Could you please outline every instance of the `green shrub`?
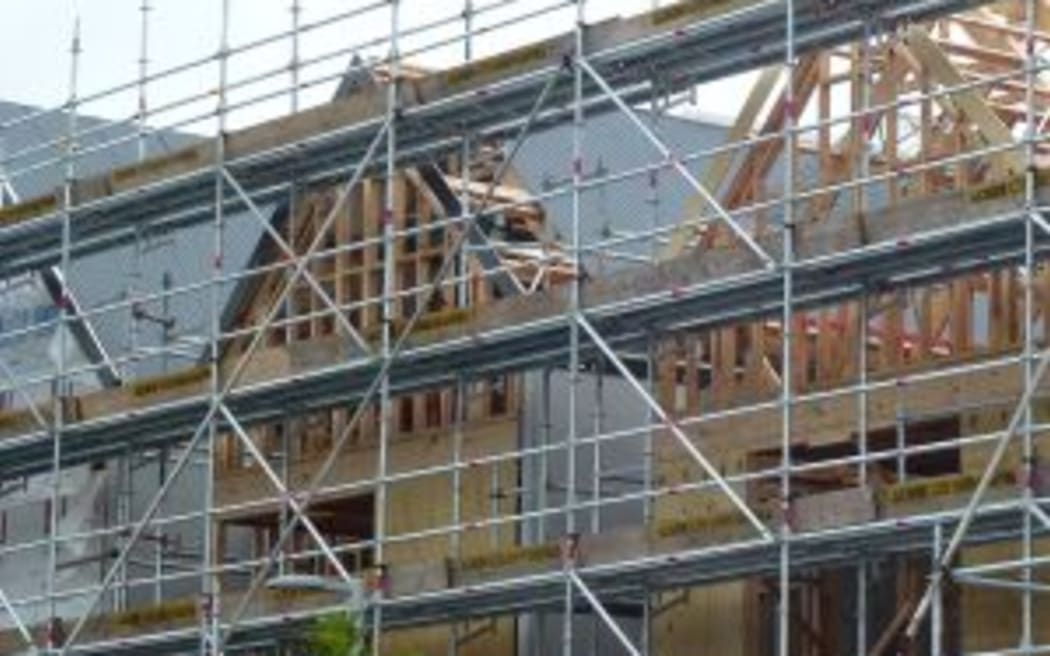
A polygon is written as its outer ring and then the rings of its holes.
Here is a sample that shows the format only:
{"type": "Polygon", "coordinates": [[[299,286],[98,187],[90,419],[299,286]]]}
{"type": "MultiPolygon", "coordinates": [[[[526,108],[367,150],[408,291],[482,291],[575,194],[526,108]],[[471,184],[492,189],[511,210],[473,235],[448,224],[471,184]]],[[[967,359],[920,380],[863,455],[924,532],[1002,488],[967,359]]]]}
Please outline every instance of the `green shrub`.
{"type": "MultiPolygon", "coordinates": [[[[348,613],[335,612],[321,617],[315,620],[309,631],[307,642],[310,656],[371,656],[370,646],[367,642],[367,636],[363,633],[359,624],[359,619],[348,613]]],[[[402,653],[395,656],[421,656],[417,653],[402,653]]]]}
{"type": "Polygon", "coordinates": [[[308,640],[311,652],[315,656],[362,656],[365,652],[357,621],[347,613],[335,612],[317,619],[311,628],[308,640]]]}

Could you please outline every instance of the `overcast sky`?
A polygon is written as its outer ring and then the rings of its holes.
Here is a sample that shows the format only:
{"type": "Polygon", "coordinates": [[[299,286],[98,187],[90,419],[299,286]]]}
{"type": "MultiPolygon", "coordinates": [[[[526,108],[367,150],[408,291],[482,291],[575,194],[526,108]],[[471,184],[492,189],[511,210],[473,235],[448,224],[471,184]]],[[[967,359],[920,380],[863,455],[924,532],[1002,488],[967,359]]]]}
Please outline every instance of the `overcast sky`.
{"type": "MultiPolygon", "coordinates": [[[[137,79],[141,36],[141,0],[2,0],[0,54],[0,98],[38,106],[55,106],[67,99],[70,89],[70,49],[74,18],[79,13],[82,29],[79,96],[87,96],[137,79]]],[[[149,0],[149,70],[156,72],[212,55],[219,49],[222,0],[149,0]]],[[[374,9],[302,35],[300,57],[311,58],[356,44],[365,55],[381,56],[389,46],[375,42],[389,32],[389,10],[383,0],[302,0],[301,23],[315,23],[355,9],[374,9]]],[[[520,0],[508,8],[492,9],[500,0],[474,0],[475,7],[491,8],[476,19],[479,26],[513,21],[513,27],[503,27],[475,39],[476,56],[570,29],[574,10],[566,0],[520,0]],[[529,20],[520,17],[543,7],[562,7],[557,12],[529,20]]],[[[446,25],[404,37],[402,51],[455,38],[462,33],[462,0],[402,0],[402,29],[407,32],[444,20],[446,25]]],[[[292,0],[230,0],[230,43],[235,47],[290,29],[292,0]]],[[[219,68],[213,63],[148,86],[147,102],[155,108],[182,96],[216,87],[219,68]]],[[[286,70],[291,58],[292,41],[286,38],[231,59],[231,81],[268,71],[286,70]]],[[[138,93],[134,88],[85,105],[82,112],[114,119],[131,117],[136,110],[138,93]]],[[[593,0],[589,12],[591,21],[618,13],[628,14],[652,7],[653,0],[593,0]]],[[[438,67],[455,63],[463,57],[463,43],[453,43],[415,58],[420,65],[438,67]]],[[[276,91],[290,80],[288,73],[230,94],[233,103],[276,91]]],[[[213,110],[214,98],[206,98],[192,106],[158,116],[154,121],[169,125],[213,110]]],[[[334,74],[346,65],[348,53],[303,71],[304,79],[334,74]]],[[[251,113],[242,111],[236,122],[253,122],[262,113],[286,112],[291,100],[286,95],[251,113]]],[[[303,93],[303,103],[318,102],[331,94],[331,84],[303,93]]]]}

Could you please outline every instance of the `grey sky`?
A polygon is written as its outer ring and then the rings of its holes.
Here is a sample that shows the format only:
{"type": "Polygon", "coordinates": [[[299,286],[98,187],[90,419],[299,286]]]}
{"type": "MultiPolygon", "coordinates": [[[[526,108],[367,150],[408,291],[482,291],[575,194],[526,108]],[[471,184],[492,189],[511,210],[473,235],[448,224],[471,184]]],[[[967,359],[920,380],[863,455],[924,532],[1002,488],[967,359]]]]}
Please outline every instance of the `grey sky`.
{"type": "MultiPolygon", "coordinates": [[[[70,48],[75,14],[81,15],[82,49],[78,90],[81,97],[137,80],[142,0],[4,0],[0,18],[5,28],[0,48],[0,99],[53,108],[66,100],[70,89],[70,48]]],[[[158,71],[216,54],[219,47],[222,0],[149,0],[149,69],[158,71]]],[[[303,24],[317,22],[354,9],[378,8],[302,36],[300,58],[312,58],[360,43],[364,54],[383,55],[388,45],[375,43],[389,32],[389,11],[382,0],[301,0],[303,24]]],[[[513,21],[514,25],[480,36],[475,42],[475,56],[484,56],[512,45],[569,29],[575,9],[566,0],[520,0],[508,8],[492,9],[500,0],[474,0],[475,7],[490,9],[477,19],[478,26],[502,23],[544,7],[560,7],[558,11],[537,19],[513,21]]],[[[290,29],[292,0],[230,0],[230,43],[235,47],[290,29]]],[[[402,29],[407,31],[445,20],[446,25],[403,38],[402,51],[410,52],[425,44],[449,40],[462,32],[462,1],[402,0],[402,29]]],[[[291,59],[291,39],[285,39],[231,59],[230,78],[234,81],[266,71],[286,71],[270,80],[231,93],[231,103],[274,92],[290,83],[287,67],[291,59]]],[[[152,108],[217,86],[219,69],[214,62],[148,86],[147,101],[152,108]]],[[[113,119],[133,117],[138,104],[136,88],[84,105],[82,112],[113,119]]],[[[654,0],[596,0],[590,3],[589,21],[619,13],[631,13],[651,7],[654,0]]],[[[234,116],[233,123],[245,124],[288,111],[290,99],[285,95],[234,116]]],[[[153,122],[168,126],[214,110],[214,96],[156,117],[153,122]]],[[[417,64],[439,68],[462,58],[463,45],[456,42],[414,58],[417,64]]],[[[304,79],[334,74],[347,65],[348,53],[305,70],[304,79]]],[[[302,92],[302,103],[321,102],[331,94],[329,84],[302,92]]]]}

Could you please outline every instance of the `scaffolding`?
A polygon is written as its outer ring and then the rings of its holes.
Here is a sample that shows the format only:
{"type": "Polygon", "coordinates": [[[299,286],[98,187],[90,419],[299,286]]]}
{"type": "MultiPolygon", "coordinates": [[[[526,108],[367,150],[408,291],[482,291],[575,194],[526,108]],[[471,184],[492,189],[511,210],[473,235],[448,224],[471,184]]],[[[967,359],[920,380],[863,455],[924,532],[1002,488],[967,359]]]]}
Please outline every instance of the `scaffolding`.
{"type": "Polygon", "coordinates": [[[0,415],[0,479],[50,475],[47,536],[0,546],[0,554],[46,554],[46,581],[39,595],[9,596],[0,581],[0,606],[13,626],[0,650],[52,653],[218,653],[274,650],[308,630],[313,619],[359,602],[376,653],[387,653],[386,635],[431,626],[448,626],[448,652],[457,655],[513,617],[560,628],[559,654],[597,653],[600,633],[631,655],[662,653],[656,625],[698,586],[761,579],[772,591],[772,641],[753,653],[817,654],[803,587],[813,571],[851,570],[854,653],[963,653],[946,608],[964,587],[1010,591],[1018,600],[1016,644],[969,648],[965,653],[1048,653],[1044,539],[1050,532],[1050,492],[1041,479],[1040,443],[1045,440],[1050,292],[1047,174],[1049,6],[1037,0],[995,4],[976,1],[684,0],[601,21],[592,1],[471,0],[429,23],[413,17],[407,0],[376,0],[311,23],[294,0],[289,30],[236,46],[231,43],[231,0],[222,0],[217,53],[167,70],[149,70],[151,0],[142,0],[139,76],[114,90],[82,94],[79,22],[71,41],[67,103],[0,123],[0,133],[59,116],[67,132],[21,150],[0,149],[0,181],[14,192],[28,175],[61,166],[62,188],[0,208],[0,276],[9,279],[54,267],[61,285],[58,318],[0,335],[59,332],[56,370],[18,378],[4,365],[5,388],[25,403],[0,415]],[[87,308],[71,303],[76,260],[130,245],[139,254],[141,235],[206,225],[212,230],[208,277],[151,292],[132,283],[126,297],[87,308]],[[63,471],[133,456],[156,460],[161,480],[139,513],[126,501],[114,523],[84,531],[63,532],[63,471]],[[585,197],[599,189],[660,174],[680,177],[697,198],[684,221],[586,241],[585,197]],[[696,151],[667,140],[639,107],[645,102],[688,103],[698,85],[758,70],[727,144],[696,151]],[[468,424],[477,384],[493,399],[496,377],[540,372],[541,421],[536,439],[479,451],[468,424]],[[513,260],[477,232],[494,215],[510,216],[559,197],[570,199],[569,234],[541,257],[513,260]],[[450,418],[450,452],[412,464],[397,462],[400,399],[436,391],[450,418]],[[572,135],[565,183],[516,197],[509,179],[522,145],[537,131],[560,126],[572,135]],[[589,118],[616,112],[653,147],[651,161],[638,169],[587,174],[589,118]],[[144,305],[207,298],[200,338],[146,347],[134,333],[144,305]],[[66,362],[74,324],[132,315],[131,353],[88,365],[66,362]],[[869,626],[874,562],[887,556],[924,560],[886,626],[869,626]],[[452,212],[408,225],[399,179],[407,169],[449,181],[452,212]],[[391,510],[396,491],[436,480],[447,486],[449,512],[406,530],[391,510]],[[337,543],[327,536],[325,503],[365,494],[374,506],[371,536],[337,543]],[[324,277],[324,264],[378,252],[377,295],[350,300],[324,277]],[[233,558],[222,523],[277,508],[280,516],[262,548],[233,558]],[[91,105],[130,91],[138,104],[125,137],[80,125],[91,105]],[[319,412],[340,412],[304,475],[293,465],[289,436],[319,412]],[[264,277],[278,281],[263,310],[231,324],[222,305],[231,287],[264,277]],[[239,270],[226,258],[233,221],[252,224],[277,256],[239,270]],[[320,30],[384,23],[384,33],[307,59],[301,46],[320,30]],[[393,255],[441,230],[438,266],[408,282],[393,255]],[[148,102],[150,91],[187,72],[215,78],[214,88],[163,104],[148,102]],[[345,453],[368,427],[376,431],[372,471],[333,481],[345,453]],[[324,591],[280,593],[271,584],[300,562],[321,563],[324,591]],[[632,426],[611,426],[603,405],[613,384],[629,389],[643,409],[632,426]],[[209,135],[169,154],[149,156],[149,135],[209,124],[209,135]],[[642,444],[628,491],[612,490],[608,449],[642,444]],[[331,242],[344,213],[370,204],[380,218],[377,232],[331,242]],[[564,25],[564,33],[500,51],[500,36],[527,22],[564,25]],[[85,155],[137,144],[137,160],[118,169],[83,173],[85,155]],[[201,470],[196,509],[167,512],[168,495],[193,468],[201,470]],[[290,66],[234,75],[263,48],[287,47],[290,66]],[[431,562],[398,561],[398,547],[442,540],[444,556],[431,562]],[[77,390],[77,377],[105,368],[124,374],[110,390],[77,390]],[[302,238],[307,190],[337,190],[302,238]],[[292,343],[292,332],[302,322],[329,326],[332,339],[292,343]],[[603,511],[640,506],[634,526],[608,526],[603,511]],[[356,91],[311,105],[305,91],[338,84],[356,91]],[[101,574],[88,585],[62,586],[60,573],[77,568],[101,574]],[[479,472],[489,477],[483,512],[465,492],[479,472]],[[150,541],[157,557],[148,576],[128,567],[150,541]],[[111,544],[100,556],[63,560],[71,545],[111,544]],[[289,115],[253,123],[251,110],[285,102],[289,115]],[[482,178],[471,167],[498,142],[501,154],[482,178]],[[606,277],[594,274],[595,257],[630,262],[606,277]],[[452,49],[458,62],[430,71],[427,55],[452,49]],[[906,118],[916,116],[915,152],[902,152],[906,118]],[[172,536],[188,527],[200,538],[185,554],[172,536]],[[272,452],[258,431],[276,425],[284,442],[272,452]],[[556,400],[566,403],[564,436],[550,415],[556,400]],[[504,254],[493,266],[474,267],[487,247],[504,254]],[[298,288],[309,289],[310,308],[293,311],[298,288]],[[248,474],[223,468],[232,448],[248,474]],[[285,204],[288,225],[274,223],[269,208],[285,204]],[[551,378],[564,372],[564,399],[555,399],[551,378]],[[962,558],[991,544],[991,559],[962,558]],[[44,606],[44,625],[22,619],[44,606]],[[748,462],[729,468],[723,450],[748,462]],[[196,358],[169,374],[167,363],[196,358]],[[163,361],[164,375],[144,374],[163,361]]]}

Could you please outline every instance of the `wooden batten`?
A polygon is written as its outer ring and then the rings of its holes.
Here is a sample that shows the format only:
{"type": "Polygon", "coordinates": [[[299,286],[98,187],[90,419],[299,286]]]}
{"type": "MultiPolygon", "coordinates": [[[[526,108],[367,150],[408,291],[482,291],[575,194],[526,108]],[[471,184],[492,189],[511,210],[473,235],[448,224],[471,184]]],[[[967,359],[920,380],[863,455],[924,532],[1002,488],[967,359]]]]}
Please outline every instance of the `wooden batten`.
{"type": "MultiPolygon", "coordinates": [[[[335,193],[326,189],[301,194],[287,228],[292,246],[301,254],[316,240],[324,251],[339,251],[310,263],[308,271],[336,304],[354,306],[342,315],[361,338],[375,347],[382,332],[381,308],[376,301],[382,297],[384,259],[394,257],[393,338],[424,299],[421,292],[409,292],[433,280],[458,230],[447,226],[427,227],[444,218],[432,195],[420,188],[419,178],[408,171],[387,180],[369,177],[352,189],[328,233],[319,237],[321,226],[334,207],[335,193]],[[397,237],[389,254],[380,242],[387,217],[395,230],[413,232],[397,237]],[[383,209],[389,192],[392,203],[389,215],[383,209]]],[[[452,429],[457,401],[454,390],[438,389],[392,399],[390,472],[449,463],[452,457],[452,429]]],[[[468,383],[463,457],[468,460],[515,449],[518,441],[517,417],[522,387],[515,376],[503,375],[468,383]]],[[[289,440],[290,488],[302,490],[326,455],[335,437],[346,429],[354,408],[339,407],[272,425],[249,429],[263,453],[278,453],[289,440]]],[[[233,437],[222,442],[222,466],[216,488],[220,505],[240,504],[243,513],[223,517],[224,527],[266,525],[258,518],[275,515],[280,504],[274,488],[233,437]]],[[[319,363],[325,357],[317,347],[328,340],[341,345],[332,354],[345,347],[350,336],[314,288],[301,280],[292,291],[283,317],[289,325],[271,330],[267,343],[279,351],[300,349],[319,363]]],[[[452,520],[453,489],[451,472],[392,484],[388,491],[387,530],[397,535],[447,526],[452,520]]],[[[464,470],[460,498],[464,522],[476,522],[515,510],[513,490],[519,475],[517,461],[508,459],[501,464],[464,470]]],[[[318,502],[327,503],[365,493],[352,483],[375,476],[378,408],[370,407],[353,432],[325,486],[350,486],[347,492],[327,492],[318,502]]],[[[437,562],[455,556],[450,536],[391,543],[386,555],[389,563],[437,562]]],[[[286,278],[285,272],[275,271],[255,286],[249,306],[242,314],[245,328],[267,315],[286,278]]],[[[464,557],[515,544],[515,531],[498,528],[466,531],[461,541],[464,557]]],[[[447,648],[450,628],[436,630],[397,632],[383,638],[393,648],[430,649],[439,644],[447,648]]],[[[513,641],[513,625],[501,621],[490,634],[465,646],[461,653],[479,654],[505,651],[513,641]]],[[[421,323],[426,325],[457,308],[455,284],[442,284],[421,323]]],[[[479,307],[493,300],[478,262],[470,261],[472,307],[479,307]]],[[[516,210],[527,230],[542,227],[542,214],[534,205],[516,210]]],[[[227,350],[228,367],[240,356],[250,336],[227,350]]],[[[523,200],[525,192],[504,186],[498,190],[502,198],[523,200]]],[[[258,354],[246,371],[258,366],[258,354]]],[[[256,540],[268,535],[256,528],[256,540]]]]}
{"type": "MultiPolygon", "coordinates": [[[[902,417],[906,428],[923,416],[952,417],[967,435],[1001,431],[1022,389],[1018,365],[923,382],[911,378],[936,369],[1016,353],[1024,337],[1024,281],[1016,269],[962,275],[944,283],[873,297],[865,314],[855,302],[796,314],[791,320],[792,389],[798,394],[857,383],[860,348],[868,352],[868,379],[899,381],[868,394],[869,430],[894,432],[902,417]],[[860,321],[867,314],[869,343],[859,345],[860,321]]],[[[846,195],[863,243],[873,197],[895,208],[914,198],[960,190],[977,198],[995,180],[1010,180],[1023,170],[1020,148],[960,164],[928,166],[982,147],[1014,145],[1013,131],[1024,122],[1024,84],[1020,79],[921,100],[914,106],[920,120],[914,138],[919,146],[902,147],[906,132],[903,112],[892,110],[854,119],[837,143],[829,125],[820,126],[794,153],[783,153],[784,139],[755,145],[743,153],[720,198],[726,208],[740,208],[780,193],[780,180],[771,178],[775,162],[809,157],[815,164],[813,187],[842,184],[858,177],[865,157],[869,172],[886,176],[877,193],[856,187],[844,193],[816,194],[807,203],[808,219],[815,222],[843,221],[833,211],[846,195]]],[[[926,92],[1020,69],[1025,57],[1021,3],[1005,4],[909,29],[902,40],[893,35],[872,44],[870,73],[864,71],[860,47],[801,59],[795,82],[796,108],[786,107],[781,94],[755,132],[768,135],[784,129],[787,112],[811,111],[821,120],[831,119],[833,99],[842,85],[848,85],[852,110],[890,104],[915,91],[926,92]],[[948,25],[953,21],[978,38],[966,43],[948,25]]],[[[761,449],[777,449],[780,437],[779,409],[695,424],[706,414],[777,397],[780,391],[779,372],[783,359],[780,317],[744,327],[690,332],[667,339],[659,365],[659,399],[724,474],[739,471],[740,462],[761,449]]],[[[754,579],[740,587],[694,588],[658,616],[655,629],[659,654],[688,653],[697,645],[716,645],[719,653],[767,654],[762,634],[769,629],[768,586],[754,579]],[[742,638],[731,644],[723,643],[719,625],[742,638]],[[712,616],[712,607],[732,609],[729,615],[712,616]]],[[[969,651],[1003,649],[1016,640],[1018,609],[995,601],[1008,593],[961,595],[958,612],[946,601],[948,627],[963,628],[961,648],[969,651]]],[[[822,403],[799,402],[793,409],[793,431],[799,445],[847,445],[856,441],[856,397],[848,395],[822,403]]],[[[813,610],[823,602],[835,603],[832,588],[801,592],[795,650],[801,654],[838,653],[837,623],[813,610]]],[[[924,581],[927,564],[901,562],[896,615],[883,618],[888,630],[872,653],[890,653],[924,581]]],[[[657,500],[657,517],[720,516],[726,501],[717,494],[679,493],[657,500]]],[[[663,484],[685,484],[700,474],[692,463],[683,464],[680,446],[670,436],[658,442],[658,473],[663,484]]],[[[968,490],[988,458],[990,446],[960,449],[958,481],[947,475],[939,488],[968,490]]],[[[1034,322],[1042,327],[1041,339],[1050,339],[1050,272],[1040,266],[1034,274],[1034,322]]],[[[676,234],[676,249],[689,237],[694,204],[676,234]]],[[[1050,87],[1038,80],[1036,114],[1044,112],[1050,87]]],[[[700,248],[741,250],[708,236],[700,248]]],[[[769,232],[765,222],[756,218],[752,234],[761,239],[769,232]]],[[[900,211],[895,218],[902,232],[914,216],[900,211]]],[[[967,559],[1008,555],[967,551],[967,559]]],[[[1020,467],[1015,449],[1003,467],[1020,467]]],[[[743,111],[739,121],[754,123],[743,111]]],[[[1050,39],[1037,30],[1037,42],[1050,39]]]]}
{"type": "MultiPolygon", "coordinates": [[[[907,445],[1002,432],[1024,387],[1018,362],[969,371],[966,367],[1017,353],[1024,339],[1025,280],[1015,265],[900,290],[868,289],[866,298],[733,324],[678,329],[655,339],[655,396],[670,418],[723,475],[776,469],[783,440],[782,386],[792,391],[790,444],[800,460],[842,456],[859,450],[858,394],[818,395],[867,380],[867,438],[875,450],[891,450],[899,433],[907,445]],[[761,409],[725,415],[758,402],[761,409]]],[[[796,248],[805,257],[910,237],[910,229],[936,230],[1016,208],[1024,165],[1016,140],[1018,87],[1006,82],[919,101],[911,114],[887,108],[835,128],[825,123],[785,153],[787,139],[771,139],[712,159],[702,180],[728,210],[745,210],[747,227],[770,253],[780,247],[778,207],[746,212],[748,205],[780,197],[785,164],[797,172],[798,191],[848,184],[866,171],[885,176],[869,187],[822,191],[797,204],[796,248]],[[1009,147],[1003,154],[960,164],[951,159],[990,145],[1009,147]]],[[[353,306],[339,316],[373,349],[388,327],[397,336],[425,299],[420,289],[435,277],[460,228],[437,225],[449,216],[415,170],[361,180],[339,208],[332,189],[299,190],[284,235],[297,254],[317,243],[330,255],[312,261],[307,270],[334,303],[353,306]],[[394,267],[393,318],[385,327],[380,305],[386,263],[394,267]],[[380,241],[387,224],[402,232],[388,251],[380,241]],[[323,235],[320,227],[335,210],[333,228],[323,235]]],[[[384,521],[393,535],[434,530],[451,524],[453,500],[459,501],[465,525],[458,550],[449,534],[391,542],[384,563],[420,574],[420,589],[442,589],[456,575],[480,582],[520,556],[553,568],[552,545],[524,545],[511,526],[487,526],[487,520],[517,512],[520,460],[480,461],[518,448],[524,385],[516,373],[467,382],[461,491],[447,471],[391,483],[384,521]],[[464,560],[485,572],[464,572],[464,560]]],[[[854,111],[1019,68],[1025,34],[1000,19],[1016,20],[1017,2],[928,25],[914,25],[872,41],[866,67],[860,46],[802,56],[788,101],[780,67],[764,70],[729,132],[732,139],[783,133],[789,117],[815,116],[828,122],[839,97],[854,111]],[[987,42],[960,42],[960,29],[987,42]]],[[[956,507],[968,498],[993,449],[987,442],[950,449],[946,457],[871,463],[869,487],[859,488],[857,467],[819,467],[793,478],[792,510],[814,525],[904,516],[919,509],[956,507]]],[[[653,634],[656,653],[759,656],[769,653],[775,590],[767,580],[755,578],[655,596],[653,634]]],[[[640,527],[620,544],[651,551],[742,537],[748,528],[722,492],[687,490],[703,473],[667,426],[654,437],[655,479],[671,490],[654,498],[652,526],[640,527]]],[[[754,270],[725,225],[698,232],[696,215],[711,213],[706,199],[693,198],[660,266],[588,279],[588,301],[598,305],[754,270]]],[[[501,153],[487,146],[473,163],[449,155],[443,180],[475,210],[485,203],[510,206],[502,214],[515,230],[529,232],[557,264],[506,248],[499,253],[525,288],[549,289],[576,276],[557,245],[544,241],[544,211],[512,171],[496,186],[489,181],[501,153]]],[[[356,342],[313,287],[300,280],[242,376],[247,383],[270,380],[355,356],[356,342]]],[[[419,320],[427,340],[471,336],[514,321],[559,316],[570,306],[564,293],[507,302],[498,298],[479,258],[471,257],[462,284],[443,283],[419,320]]],[[[456,390],[442,388],[392,398],[389,473],[447,465],[453,460],[456,390]]],[[[357,409],[345,405],[250,428],[251,437],[264,454],[287,456],[292,491],[304,489],[357,409]]],[[[219,504],[244,506],[221,516],[221,535],[248,527],[259,552],[271,546],[262,522],[279,512],[280,498],[245,448],[225,435],[216,492],[219,504]]],[[[800,656],[844,653],[842,571],[799,578],[792,636],[800,656]]],[[[372,85],[357,97],[230,136],[230,153],[244,157],[274,142],[276,134],[307,136],[380,111],[384,99],[372,85]]],[[[958,595],[962,650],[1003,650],[1017,634],[1017,608],[1004,592],[967,591],[958,595]]],[[[95,418],[207,391],[207,378],[192,370],[118,390],[89,394],[70,404],[71,419],[95,418]]],[[[377,474],[379,407],[368,407],[336,462],[321,502],[346,501],[371,492],[363,482],[377,474]]],[[[407,89],[467,90],[505,74],[559,61],[554,42],[437,75],[403,69],[407,89]]],[[[884,609],[869,654],[890,654],[923,586],[929,562],[904,559],[894,563],[891,609],[884,609]]],[[[165,174],[194,170],[207,151],[190,149],[163,161],[114,173],[112,188],[134,188],[165,174]]],[[[248,328],[269,314],[288,277],[286,270],[258,276],[233,328],[248,328]]],[[[508,656],[515,652],[515,623],[501,618],[459,651],[467,656],[508,656]]],[[[448,651],[450,626],[387,634],[386,648],[434,655],[448,651]]],[[[1032,272],[1036,337],[1050,341],[1050,266],[1032,272]]],[[[762,518],[775,525],[781,512],[777,480],[739,485],[762,518]]],[[[1022,455],[1015,444],[997,474],[995,494],[1014,493],[1022,455]]],[[[665,8],[662,20],[683,25],[713,3],[689,2],[665,8]]],[[[1016,546],[966,549],[960,558],[973,563],[1013,557],[1016,546]]],[[[0,224],[54,210],[48,197],[0,214],[0,224]]],[[[221,367],[228,372],[252,340],[247,335],[229,343],[221,367]]],[[[1050,379],[1035,389],[1036,417],[1050,419],[1050,379]]],[[[0,432],[24,431],[25,414],[11,414],[0,432]]],[[[286,259],[275,247],[262,247],[257,265],[286,259]]],[[[597,552],[613,553],[612,533],[593,537],[597,552]]],[[[1049,11],[1041,11],[1039,42],[1050,43],[1049,11]]],[[[1047,110],[1050,86],[1039,80],[1038,110],[1047,110]]],[[[1050,621],[1039,626],[1040,641],[1050,641],[1050,621]]],[[[1047,618],[1050,606],[1040,599],[1036,614],[1047,618]]],[[[1036,438],[1042,454],[1050,436],[1036,438]]]]}

